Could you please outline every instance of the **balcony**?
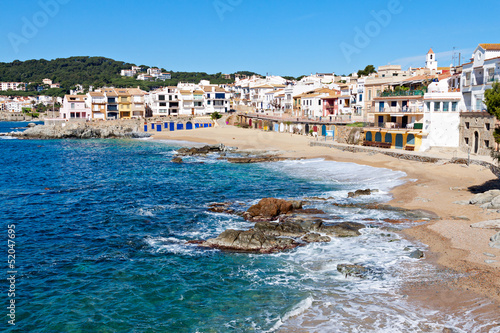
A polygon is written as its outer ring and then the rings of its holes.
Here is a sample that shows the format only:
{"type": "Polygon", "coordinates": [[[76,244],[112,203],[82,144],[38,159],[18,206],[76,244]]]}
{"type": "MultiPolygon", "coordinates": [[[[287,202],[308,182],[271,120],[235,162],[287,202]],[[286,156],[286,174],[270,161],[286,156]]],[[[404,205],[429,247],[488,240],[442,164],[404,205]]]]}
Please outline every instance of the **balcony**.
{"type": "Polygon", "coordinates": [[[108,106],[107,111],[114,112],[118,112],[118,107],[116,106],[108,106]]]}
{"type": "Polygon", "coordinates": [[[385,91],[380,94],[379,97],[397,97],[416,96],[424,96],[425,92],[425,90],[412,90],[408,91],[402,90],[398,90],[400,91],[385,91]]]}
{"type": "Polygon", "coordinates": [[[404,106],[406,107],[396,106],[386,106],[382,109],[378,108],[378,113],[423,113],[423,105],[420,109],[420,107],[412,107],[404,106]]]}
{"type": "Polygon", "coordinates": [[[487,84],[490,84],[495,82],[499,82],[500,80],[499,81],[499,76],[497,75],[490,75],[492,76],[487,76],[486,81],[487,84]]]}

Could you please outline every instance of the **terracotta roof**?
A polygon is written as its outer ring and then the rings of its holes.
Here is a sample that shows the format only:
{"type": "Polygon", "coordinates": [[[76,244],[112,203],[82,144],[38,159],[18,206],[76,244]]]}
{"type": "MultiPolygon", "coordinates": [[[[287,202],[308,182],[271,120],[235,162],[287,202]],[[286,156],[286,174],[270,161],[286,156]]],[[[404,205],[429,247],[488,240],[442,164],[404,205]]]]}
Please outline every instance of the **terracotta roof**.
{"type": "Polygon", "coordinates": [[[500,44],[487,43],[479,44],[479,46],[483,48],[485,50],[493,50],[500,51],[500,44]]]}
{"type": "Polygon", "coordinates": [[[428,54],[434,54],[434,52],[431,47],[430,50],[429,49],[428,54]]]}
{"type": "Polygon", "coordinates": [[[104,97],[104,94],[101,92],[89,92],[90,97],[91,96],[100,97],[104,97]]]}

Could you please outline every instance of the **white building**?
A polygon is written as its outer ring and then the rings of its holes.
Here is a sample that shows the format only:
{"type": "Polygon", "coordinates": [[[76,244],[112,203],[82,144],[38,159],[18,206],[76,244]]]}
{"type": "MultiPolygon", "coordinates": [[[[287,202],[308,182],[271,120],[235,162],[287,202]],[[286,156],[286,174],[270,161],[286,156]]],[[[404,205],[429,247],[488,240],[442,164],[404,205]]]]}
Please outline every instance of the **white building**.
{"type": "Polygon", "coordinates": [[[442,79],[438,82],[434,82],[429,85],[427,93],[424,96],[424,105],[423,132],[428,134],[423,136],[421,150],[422,151],[432,148],[459,148],[460,134],[459,130],[460,120],[460,112],[467,110],[461,93],[454,91],[450,88],[454,79],[452,75],[450,77],[442,79]]]}
{"type": "Polygon", "coordinates": [[[24,91],[26,86],[26,84],[22,82],[0,82],[0,91],[5,91],[9,90],[18,91],[24,91]]]}
{"type": "Polygon", "coordinates": [[[91,119],[91,110],[87,103],[87,95],[65,95],[62,106],[60,109],[60,117],[63,119],[91,119]]]}
{"type": "Polygon", "coordinates": [[[492,82],[498,82],[500,77],[500,44],[479,44],[475,50],[469,63],[463,64],[463,70],[461,75],[462,91],[467,111],[481,111],[486,109],[484,102],[484,92],[492,87],[492,82]]]}

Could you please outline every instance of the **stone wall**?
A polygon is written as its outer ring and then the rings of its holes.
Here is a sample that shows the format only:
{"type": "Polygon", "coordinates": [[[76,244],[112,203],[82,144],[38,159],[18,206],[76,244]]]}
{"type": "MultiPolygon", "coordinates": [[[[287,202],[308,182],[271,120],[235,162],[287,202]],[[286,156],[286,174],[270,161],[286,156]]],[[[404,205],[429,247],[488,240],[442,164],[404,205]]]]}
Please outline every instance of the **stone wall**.
{"type": "Polygon", "coordinates": [[[495,142],[493,135],[496,121],[495,117],[486,112],[465,112],[460,114],[460,125],[459,130],[460,134],[459,143],[460,150],[466,152],[470,149],[471,154],[486,155],[490,155],[490,148],[494,148],[495,142]]]}

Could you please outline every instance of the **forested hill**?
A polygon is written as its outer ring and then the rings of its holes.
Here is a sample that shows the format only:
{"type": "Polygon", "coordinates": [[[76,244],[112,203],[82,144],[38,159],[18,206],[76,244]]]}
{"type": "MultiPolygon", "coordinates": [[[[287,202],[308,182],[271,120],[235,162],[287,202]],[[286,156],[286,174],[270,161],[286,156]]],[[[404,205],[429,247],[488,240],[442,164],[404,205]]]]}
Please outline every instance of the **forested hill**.
{"type": "MultiPolygon", "coordinates": [[[[167,70],[162,67],[162,71],[171,73],[172,79],[165,81],[148,82],[144,81],[139,81],[134,78],[121,77],[119,72],[123,69],[129,69],[136,64],[132,64],[103,57],[90,57],[81,56],[77,57],[61,58],[51,60],[32,60],[22,61],[16,60],[10,63],[0,63],[0,81],[34,83],[28,87],[28,90],[35,91],[37,86],[42,85],[42,80],[46,78],[50,79],[55,83],[61,83],[61,89],[49,89],[58,95],[66,93],[77,84],[81,84],[86,88],[90,85],[97,87],[107,86],[124,87],[130,87],[141,86],[142,89],[149,90],[154,87],[167,86],[173,86],[180,82],[186,82],[197,83],[201,80],[208,80],[214,84],[230,83],[234,81],[234,75],[231,75],[231,79],[226,79],[221,73],[213,74],[209,74],[201,72],[176,72],[167,70]]],[[[145,70],[151,66],[141,65],[145,70]]],[[[240,72],[242,73],[255,74],[250,72],[240,72]]]]}

